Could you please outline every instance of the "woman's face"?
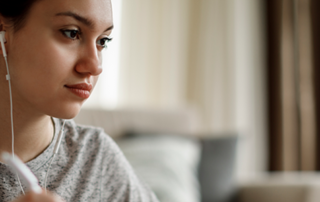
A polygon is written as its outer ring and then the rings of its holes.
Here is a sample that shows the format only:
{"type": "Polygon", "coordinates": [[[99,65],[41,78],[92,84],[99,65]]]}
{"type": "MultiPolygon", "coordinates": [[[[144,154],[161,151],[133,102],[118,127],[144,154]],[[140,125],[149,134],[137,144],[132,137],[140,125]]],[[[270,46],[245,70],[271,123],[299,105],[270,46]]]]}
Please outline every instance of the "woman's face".
{"type": "Polygon", "coordinates": [[[33,113],[45,114],[56,117],[63,118],[72,118],[78,113],[82,104],[89,96],[98,79],[98,75],[102,72],[101,65],[101,52],[107,42],[112,29],[112,17],[111,4],[110,0],[43,0],[37,2],[32,6],[24,27],[15,33],[9,28],[6,33],[8,58],[11,77],[13,97],[16,107],[20,106],[23,109],[29,110],[33,113]]]}

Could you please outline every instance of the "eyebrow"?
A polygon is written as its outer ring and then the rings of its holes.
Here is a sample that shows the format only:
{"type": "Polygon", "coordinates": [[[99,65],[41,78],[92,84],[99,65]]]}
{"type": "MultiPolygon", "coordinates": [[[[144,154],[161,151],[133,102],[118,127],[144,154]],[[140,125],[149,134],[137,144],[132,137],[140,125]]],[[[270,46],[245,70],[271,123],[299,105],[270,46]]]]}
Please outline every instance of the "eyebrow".
{"type": "MultiPolygon", "coordinates": [[[[92,28],[94,23],[89,19],[81,16],[73,12],[67,11],[69,12],[61,12],[56,14],[55,16],[67,16],[72,17],[78,21],[79,21],[87,26],[92,28]]],[[[113,24],[112,26],[108,27],[104,32],[111,30],[115,27],[114,26],[113,24]]]]}

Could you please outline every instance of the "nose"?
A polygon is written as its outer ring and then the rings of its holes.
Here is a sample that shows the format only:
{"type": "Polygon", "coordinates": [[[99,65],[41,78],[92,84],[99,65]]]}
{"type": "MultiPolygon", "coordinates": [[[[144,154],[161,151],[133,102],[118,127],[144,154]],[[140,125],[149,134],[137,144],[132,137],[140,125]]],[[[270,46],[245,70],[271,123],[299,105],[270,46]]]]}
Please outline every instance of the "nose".
{"type": "Polygon", "coordinates": [[[85,46],[84,45],[80,52],[80,57],[76,65],[75,70],[77,72],[81,74],[91,75],[93,76],[97,76],[102,73],[101,54],[97,49],[95,42],[94,45],[90,44],[85,46]]]}

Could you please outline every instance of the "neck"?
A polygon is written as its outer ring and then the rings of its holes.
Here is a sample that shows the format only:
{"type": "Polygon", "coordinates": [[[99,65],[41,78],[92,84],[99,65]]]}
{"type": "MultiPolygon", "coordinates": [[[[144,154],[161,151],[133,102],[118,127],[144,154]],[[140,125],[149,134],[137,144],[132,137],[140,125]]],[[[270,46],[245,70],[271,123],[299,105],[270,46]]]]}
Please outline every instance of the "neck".
{"type": "MultiPolygon", "coordinates": [[[[45,118],[36,120],[37,119],[28,119],[23,123],[14,118],[14,152],[23,162],[27,162],[33,159],[41,153],[50,143],[53,137],[53,131],[54,131],[52,123],[50,117],[45,118]]],[[[0,137],[0,151],[6,151],[10,153],[12,152],[12,142],[11,123],[6,122],[6,125],[1,124],[0,126],[1,130],[3,127],[2,133],[0,137]]]]}
{"type": "MultiPolygon", "coordinates": [[[[54,131],[52,122],[50,117],[46,115],[37,113],[30,109],[27,105],[23,103],[19,103],[18,99],[13,98],[13,115],[14,137],[14,152],[23,162],[27,162],[33,159],[46,149],[52,140],[54,131]]],[[[0,122],[0,152],[5,151],[11,153],[12,151],[12,135],[11,126],[10,103],[8,84],[6,80],[1,77],[0,80],[0,122]]]]}

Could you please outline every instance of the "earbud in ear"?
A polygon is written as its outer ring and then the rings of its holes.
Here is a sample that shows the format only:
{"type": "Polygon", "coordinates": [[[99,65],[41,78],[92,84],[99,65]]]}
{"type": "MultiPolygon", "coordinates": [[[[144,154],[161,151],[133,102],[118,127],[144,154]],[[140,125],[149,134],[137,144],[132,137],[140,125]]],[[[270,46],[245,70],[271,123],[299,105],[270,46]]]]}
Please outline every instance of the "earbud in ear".
{"type": "Polygon", "coordinates": [[[6,42],[5,35],[5,31],[0,31],[0,41],[2,49],[3,55],[3,57],[6,57],[7,56],[5,47],[4,43],[6,42]]]}

